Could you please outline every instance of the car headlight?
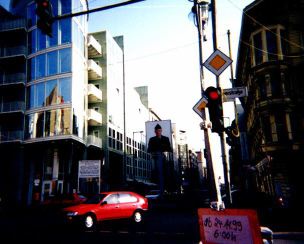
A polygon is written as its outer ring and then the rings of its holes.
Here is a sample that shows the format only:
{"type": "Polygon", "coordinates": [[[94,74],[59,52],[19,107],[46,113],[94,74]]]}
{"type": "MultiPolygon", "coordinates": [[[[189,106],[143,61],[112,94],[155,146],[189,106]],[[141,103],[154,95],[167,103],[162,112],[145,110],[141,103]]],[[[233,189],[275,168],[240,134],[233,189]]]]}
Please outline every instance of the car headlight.
{"type": "Polygon", "coordinates": [[[67,215],[69,217],[75,216],[78,215],[78,212],[68,212],[67,215]]]}

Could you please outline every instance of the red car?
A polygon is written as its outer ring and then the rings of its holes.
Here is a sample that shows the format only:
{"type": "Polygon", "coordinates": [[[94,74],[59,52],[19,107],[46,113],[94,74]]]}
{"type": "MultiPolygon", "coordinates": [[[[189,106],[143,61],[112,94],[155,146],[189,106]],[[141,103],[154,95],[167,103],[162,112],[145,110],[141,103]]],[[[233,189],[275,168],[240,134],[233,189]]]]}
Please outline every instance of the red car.
{"type": "Polygon", "coordinates": [[[121,191],[103,192],[89,199],[83,203],[78,205],[65,208],[63,210],[68,222],[80,223],[83,228],[87,230],[95,229],[98,222],[105,220],[109,220],[131,218],[135,223],[139,223],[143,221],[143,216],[144,212],[148,210],[148,199],[138,194],[133,192],[121,191]]]}
{"type": "Polygon", "coordinates": [[[61,194],[54,196],[48,197],[42,204],[42,206],[49,207],[54,207],[52,208],[58,207],[56,208],[61,208],[74,205],[80,204],[86,201],[88,199],[84,196],[76,193],[73,193],[69,194],[61,194]]]}

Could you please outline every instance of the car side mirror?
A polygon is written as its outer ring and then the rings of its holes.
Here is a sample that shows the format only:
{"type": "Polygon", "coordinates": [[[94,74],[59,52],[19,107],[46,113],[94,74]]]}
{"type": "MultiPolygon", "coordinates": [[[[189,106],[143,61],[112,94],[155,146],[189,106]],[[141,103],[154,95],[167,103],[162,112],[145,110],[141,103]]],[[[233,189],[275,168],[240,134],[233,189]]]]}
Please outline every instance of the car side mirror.
{"type": "Polygon", "coordinates": [[[104,201],[100,204],[102,205],[106,205],[107,203],[107,201],[104,201]]]}

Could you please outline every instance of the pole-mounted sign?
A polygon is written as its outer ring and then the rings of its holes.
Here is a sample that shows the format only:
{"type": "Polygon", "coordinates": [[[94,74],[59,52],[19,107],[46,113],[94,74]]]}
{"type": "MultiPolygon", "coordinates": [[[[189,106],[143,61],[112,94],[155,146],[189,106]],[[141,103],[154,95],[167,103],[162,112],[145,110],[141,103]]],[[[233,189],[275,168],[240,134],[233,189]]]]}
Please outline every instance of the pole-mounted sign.
{"type": "Polygon", "coordinates": [[[200,117],[204,119],[202,116],[202,110],[206,108],[204,107],[206,107],[208,103],[208,100],[204,95],[195,105],[193,108],[193,109],[200,117]]]}
{"type": "Polygon", "coordinates": [[[204,63],[203,65],[213,73],[217,76],[219,76],[232,62],[232,61],[229,57],[219,50],[217,49],[218,50],[214,51],[204,63]]]}
{"type": "Polygon", "coordinates": [[[243,97],[248,95],[247,87],[236,87],[228,89],[223,89],[223,102],[227,102],[234,101],[235,98],[243,97]]]}

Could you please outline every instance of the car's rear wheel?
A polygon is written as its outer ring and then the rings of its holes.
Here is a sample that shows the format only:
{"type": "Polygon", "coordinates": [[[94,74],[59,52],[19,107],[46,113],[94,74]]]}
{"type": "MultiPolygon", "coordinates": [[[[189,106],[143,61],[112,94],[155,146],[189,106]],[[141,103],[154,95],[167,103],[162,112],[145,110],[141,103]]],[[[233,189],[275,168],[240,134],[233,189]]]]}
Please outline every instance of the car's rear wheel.
{"type": "Polygon", "coordinates": [[[135,223],[139,223],[143,222],[143,212],[140,210],[136,210],[133,215],[133,220],[135,223]]]}
{"type": "Polygon", "coordinates": [[[95,230],[97,223],[97,222],[96,218],[94,214],[88,214],[84,216],[83,221],[83,226],[85,230],[95,230]]]}

